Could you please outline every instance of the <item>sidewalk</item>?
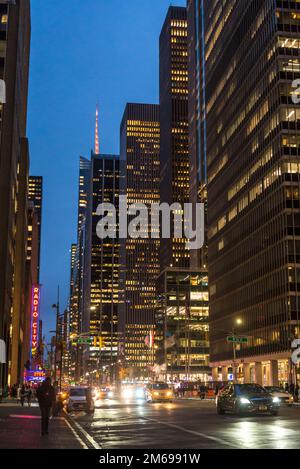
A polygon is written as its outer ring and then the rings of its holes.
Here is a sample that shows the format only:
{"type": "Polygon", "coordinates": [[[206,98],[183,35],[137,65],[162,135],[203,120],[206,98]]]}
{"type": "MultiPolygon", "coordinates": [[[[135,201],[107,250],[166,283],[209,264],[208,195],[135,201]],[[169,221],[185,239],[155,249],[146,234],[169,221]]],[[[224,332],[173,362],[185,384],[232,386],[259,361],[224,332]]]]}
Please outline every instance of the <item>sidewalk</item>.
{"type": "Polygon", "coordinates": [[[49,435],[42,437],[40,428],[41,424],[40,417],[40,412],[37,404],[35,402],[31,408],[25,407],[22,408],[18,405],[10,402],[0,403],[0,449],[81,449],[85,448],[85,444],[74,431],[64,417],[52,418],[49,427],[49,435]]]}

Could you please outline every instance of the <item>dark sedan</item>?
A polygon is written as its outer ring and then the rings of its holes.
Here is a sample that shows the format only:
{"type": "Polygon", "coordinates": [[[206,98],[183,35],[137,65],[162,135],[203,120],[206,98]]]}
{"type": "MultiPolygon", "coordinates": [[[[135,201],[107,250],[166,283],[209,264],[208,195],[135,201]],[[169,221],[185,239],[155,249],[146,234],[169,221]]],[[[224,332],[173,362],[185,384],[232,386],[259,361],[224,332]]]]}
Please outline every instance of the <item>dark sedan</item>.
{"type": "Polygon", "coordinates": [[[233,413],[237,415],[249,414],[268,413],[274,416],[278,416],[279,406],[280,402],[278,398],[274,397],[261,386],[256,384],[232,384],[228,385],[220,391],[217,397],[217,411],[220,416],[226,412],[233,413]]]}

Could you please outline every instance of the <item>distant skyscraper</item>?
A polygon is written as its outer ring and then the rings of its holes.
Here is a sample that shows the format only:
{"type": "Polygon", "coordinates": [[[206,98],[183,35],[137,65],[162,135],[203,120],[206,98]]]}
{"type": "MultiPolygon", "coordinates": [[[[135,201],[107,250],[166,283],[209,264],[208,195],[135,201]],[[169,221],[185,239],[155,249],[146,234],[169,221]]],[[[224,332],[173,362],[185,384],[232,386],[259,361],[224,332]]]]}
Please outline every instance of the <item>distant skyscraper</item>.
{"type": "Polygon", "coordinates": [[[89,192],[90,188],[90,176],[91,166],[90,168],[91,162],[87,158],[81,157],[80,158],[79,186],[78,214],[78,238],[80,235],[81,227],[84,222],[88,205],[89,192]]]}
{"type": "Polygon", "coordinates": [[[82,347],[78,345],[78,339],[80,334],[89,332],[89,309],[88,295],[90,284],[90,271],[85,263],[89,262],[90,242],[90,233],[88,216],[91,190],[91,162],[86,158],[80,156],[79,167],[78,200],[77,243],[71,246],[71,259],[69,317],[68,321],[70,342],[69,354],[70,372],[70,376],[74,379],[78,380],[82,374],[83,366],[83,352],[82,347]]]}
{"type": "MultiPolygon", "coordinates": [[[[170,204],[177,203],[183,204],[189,202],[189,165],[188,102],[188,55],[187,32],[187,8],[175,7],[170,7],[160,37],[160,120],[161,128],[160,151],[160,196],[161,202],[170,204]]],[[[161,243],[160,261],[162,270],[168,267],[178,268],[183,267],[189,267],[190,258],[185,239],[174,238],[174,231],[172,238],[161,243]]]]}
{"type": "Polygon", "coordinates": [[[208,197],[210,306],[211,326],[211,361],[214,366],[214,375],[218,376],[218,367],[222,367],[223,378],[227,376],[233,362],[233,345],[227,341],[227,331],[235,330],[239,335],[247,337],[248,342],[236,348],[236,376],[247,382],[276,385],[294,381],[297,371],[291,364],[291,343],[294,338],[300,338],[300,291],[299,287],[300,233],[299,161],[300,151],[300,106],[292,101],[292,80],[300,78],[300,15],[298,2],[275,2],[270,0],[239,2],[230,0],[221,3],[204,0],[206,78],[208,197]]]}
{"type": "MultiPolygon", "coordinates": [[[[141,370],[153,362],[153,350],[149,335],[153,333],[156,296],[156,280],[159,273],[159,239],[150,239],[147,231],[145,239],[121,239],[121,254],[120,258],[121,270],[120,277],[122,296],[120,307],[120,320],[122,324],[125,341],[125,352],[132,365],[141,370]],[[147,341],[150,346],[146,345],[147,341]]],[[[160,139],[159,106],[147,104],[127,104],[121,125],[121,173],[123,177],[121,183],[121,195],[126,195],[128,205],[135,203],[143,203],[148,207],[153,203],[159,203],[159,153],[160,139]]],[[[159,226],[156,230],[159,234],[159,226]]]]}
{"type": "Polygon", "coordinates": [[[26,137],[27,105],[30,40],[30,0],[17,0],[13,2],[0,2],[0,31],[1,37],[0,60],[0,80],[5,79],[6,87],[6,104],[0,104],[0,132],[1,136],[0,151],[0,267],[0,345],[6,348],[7,364],[0,364],[0,386],[4,387],[7,383],[13,384],[21,379],[23,368],[21,352],[23,345],[24,315],[25,308],[24,287],[26,252],[27,182],[29,163],[28,143],[26,137]]]}
{"type": "Polygon", "coordinates": [[[37,217],[38,231],[38,281],[39,283],[40,269],[40,264],[41,242],[42,216],[42,209],[43,187],[43,178],[39,176],[29,176],[28,195],[28,200],[33,203],[36,213],[37,217]]]}

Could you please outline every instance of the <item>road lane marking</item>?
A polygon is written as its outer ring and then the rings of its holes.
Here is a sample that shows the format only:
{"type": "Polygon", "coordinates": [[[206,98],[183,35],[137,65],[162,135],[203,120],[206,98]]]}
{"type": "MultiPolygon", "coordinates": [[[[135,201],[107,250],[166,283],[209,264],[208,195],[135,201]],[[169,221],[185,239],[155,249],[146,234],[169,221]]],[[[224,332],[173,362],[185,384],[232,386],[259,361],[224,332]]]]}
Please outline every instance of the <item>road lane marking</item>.
{"type": "Polygon", "coordinates": [[[229,446],[233,448],[239,448],[244,445],[235,445],[220,438],[211,436],[206,434],[187,429],[181,426],[162,421],[157,420],[143,417],[145,421],[146,420],[150,421],[176,429],[186,433],[192,434],[196,436],[199,436],[206,439],[219,443],[223,445],[229,446]]]}
{"type": "MultiPolygon", "coordinates": [[[[102,448],[90,434],[78,423],[69,415],[68,414],[68,419],[70,419],[75,426],[84,436],[89,442],[93,447],[95,449],[102,449],[102,448]]],[[[66,420],[67,422],[67,417],[66,420]]]]}
{"type": "Polygon", "coordinates": [[[70,429],[78,442],[80,443],[83,448],[84,449],[88,449],[87,445],[84,442],[77,433],[71,425],[67,420],[68,419],[64,419],[67,425],[70,429]]]}
{"type": "Polygon", "coordinates": [[[8,416],[10,417],[8,418],[17,419],[22,419],[37,420],[41,420],[41,417],[39,416],[34,416],[29,414],[27,415],[16,414],[12,414],[8,416]]]}

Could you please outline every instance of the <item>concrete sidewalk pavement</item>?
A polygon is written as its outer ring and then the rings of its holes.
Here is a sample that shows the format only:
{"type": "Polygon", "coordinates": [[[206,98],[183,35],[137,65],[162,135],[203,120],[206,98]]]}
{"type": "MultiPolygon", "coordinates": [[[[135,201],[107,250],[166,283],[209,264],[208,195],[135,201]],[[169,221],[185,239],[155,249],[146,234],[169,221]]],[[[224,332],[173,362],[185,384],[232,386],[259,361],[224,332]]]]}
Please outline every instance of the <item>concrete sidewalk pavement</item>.
{"type": "Polygon", "coordinates": [[[41,437],[41,427],[40,412],[37,404],[35,402],[31,408],[24,406],[23,409],[20,405],[9,403],[0,404],[0,449],[85,449],[87,448],[84,442],[65,417],[51,418],[49,426],[49,435],[41,437]]]}

